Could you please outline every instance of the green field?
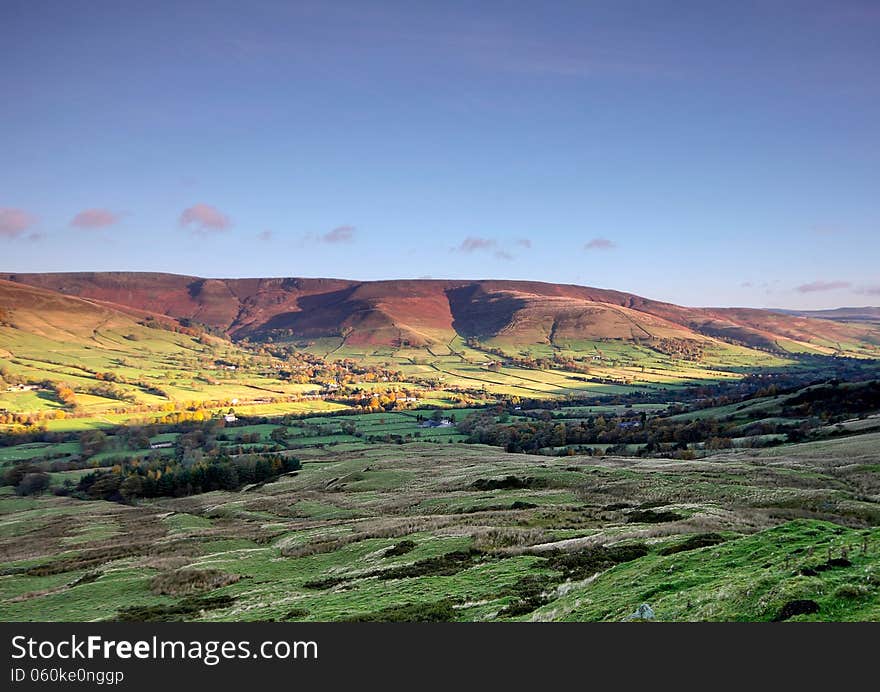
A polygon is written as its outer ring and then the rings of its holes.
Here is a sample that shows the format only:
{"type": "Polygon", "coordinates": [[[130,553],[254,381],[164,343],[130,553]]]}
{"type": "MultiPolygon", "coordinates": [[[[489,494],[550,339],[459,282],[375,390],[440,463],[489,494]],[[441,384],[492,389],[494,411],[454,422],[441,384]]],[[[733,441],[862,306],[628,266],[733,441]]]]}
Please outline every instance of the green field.
{"type": "MultiPolygon", "coordinates": [[[[51,497],[29,498],[0,494],[0,541],[3,547],[0,617],[4,620],[90,620],[126,617],[209,620],[331,620],[352,618],[486,620],[620,620],[647,601],[659,620],[770,620],[790,601],[811,600],[819,611],[790,619],[874,620],[880,618],[880,509],[865,497],[880,490],[876,477],[876,433],[857,437],[771,449],[729,452],[694,461],[513,455],[477,445],[346,443],[297,449],[304,469],[255,490],[143,501],[134,506],[51,497]],[[693,537],[709,534],[716,544],[671,553],[693,537]],[[204,603],[189,612],[178,607],[194,598],[204,603]]],[[[250,426],[247,431],[263,435],[272,426],[250,426]]]]}

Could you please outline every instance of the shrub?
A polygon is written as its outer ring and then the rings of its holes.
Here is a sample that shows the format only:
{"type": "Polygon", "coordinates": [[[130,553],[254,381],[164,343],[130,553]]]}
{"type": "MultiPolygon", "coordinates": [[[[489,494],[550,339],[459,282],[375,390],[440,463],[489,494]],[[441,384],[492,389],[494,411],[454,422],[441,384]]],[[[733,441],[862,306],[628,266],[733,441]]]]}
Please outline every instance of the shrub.
{"type": "Polygon", "coordinates": [[[867,587],[861,585],[845,584],[836,589],[834,594],[837,598],[850,599],[859,599],[870,595],[872,590],[867,587]]]}
{"type": "Polygon", "coordinates": [[[190,618],[199,616],[205,611],[228,607],[234,603],[235,599],[229,596],[219,596],[211,598],[204,598],[192,597],[186,598],[175,604],[169,605],[143,606],[136,606],[120,609],[117,614],[115,620],[123,622],[163,622],[180,621],[190,618]]]}
{"type": "Polygon", "coordinates": [[[455,551],[439,556],[430,558],[381,572],[377,576],[382,580],[409,578],[424,576],[449,576],[468,568],[483,556],[483,552],[472,549],[467,551],[455,551]]]}
{"type": "Polygon", "coordinates": [[[787,620],[797,615],[818,613],[820,609],[818,603],[812,600],[801,599],[790,601],[784,604],[773,621],[778,622],[787,620]]]}
{"type": "Polygon", "coordinates": [[[446,599],[438,602],[409,604],[388,607],[374,612],[355,616],[347,619],[348,622],[447,622],[456,618],[452,600],[446,599]]]}
{"type": "Polygon", "coordinates": [[[47,490],[50,484],[50,477],[48,473],[39,471],[37,472],[27,473],[22,479],[15,489],[15,493],[21,496],[40,495],[47,490]]]}
{"type": "Polygon", "coordinates": [[[480,490],[517,489],[542,488],[547,486],[546,480],[532,477],[520,478],[513,475],[509,475],[502,479],[479,479],[472,483],[473,488],[480,490]]]}
{"type": "Polygon", "coordinates": [[[637,510],[628,514],[626,520],[629,523],[662,523],[680,520],[684,517],[677,513],[670,511],[662,511],[658,512],[650,510],[637,510]]]}
{"type": "Polygon", "coordinates": [[[517,596],[515,600],[500,610],[499,615],[503,617],[514,617],[530,613],[549,602],[549,596],[544,592],[550,587],[545,578],[533,575],[520,578],[517,582],[507,589],[505,593],[517,596]]]}
{"type": "Polygon", "coordinates": [[[554,570],[561,571],[566,578],[575,579],[584,579],[598,572],[624,562],[632,561],[648,554],[648,548],[643,543],[636,543],[627,545],[606,547],[607,546],[593,546],[570,554],[557,554],[550,557],[548,563],[554,570]]]}
{"type": "Polygon", "coordinates": [[[300,619],[309,615],[308,609],[296,607],[298,608],[293,608],[286,613],[283,619],[288,620],[300,619]]]}
{"type": "Polygon", "coordinates": [[[659,555],[669,555],[681,552],[693,550],[719,544],[725,542],[725,538],[719,534],[715,533],[704,533],[692,536],[679,543],[665,547],[659,551],[659,555]]]}
{"type": "Polygon", "coordinates": [[[402,541],[384,551],[383,556],[385,558],[403,555],[410,552],[415,549],[417,544],[413,541],[408,539],[402,541]]]}

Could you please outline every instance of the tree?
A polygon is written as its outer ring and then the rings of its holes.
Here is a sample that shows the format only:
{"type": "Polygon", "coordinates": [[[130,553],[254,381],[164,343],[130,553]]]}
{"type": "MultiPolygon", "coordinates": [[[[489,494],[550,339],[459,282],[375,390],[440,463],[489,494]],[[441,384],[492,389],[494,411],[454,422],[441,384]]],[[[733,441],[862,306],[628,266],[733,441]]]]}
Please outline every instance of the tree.
{"type": "Polygon", "coordinates": [[[105,449],[106,445],[106,436],[101,430],[89,430],[83,432],[80,436],[80,441],[82,452],[85,457],[91,457],[99,453],[105,449]]]}
{"type": "Polygon", "coordinates": [[[131,502],[137,498],[143,496],[144,486],[144,482],[141,476],[137,475],[129,475],[124,479],[119,488],[119,493],[126,502],[131,502]]]}
{"type": "Polygon", "coordinates": [[[35,495],[40,495],[50,486],[50,477],[48,473],[41,471],[35,472],[27,473],[16,487],[15,493],[22,496],[35,495]]]}
{"type": "Polygon", "coordinates": [[[280,427],[274,428],[270,434],[270,439],[278,443],[283,444],[287,439],[289,435],[287,428],[282,426],[280,427]]]}
{"type": "Polygon", "coordinates": [[[5,485],[18,486],[27,474],[42,472],[42,469],[32,464],[25,463],[15,465],[5,471],[3,475],[3,482],[5,485]]]}

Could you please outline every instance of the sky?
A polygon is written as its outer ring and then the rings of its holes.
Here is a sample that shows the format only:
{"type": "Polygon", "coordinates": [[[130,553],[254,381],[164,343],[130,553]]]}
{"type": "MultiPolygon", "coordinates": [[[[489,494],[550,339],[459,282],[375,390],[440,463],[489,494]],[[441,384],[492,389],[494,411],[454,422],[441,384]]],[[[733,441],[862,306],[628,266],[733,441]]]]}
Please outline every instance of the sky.
{"type": "Polygon", "coordinates": [[[873,0],[658,1],[337,1],[161,2],[2,0],[0,18],[0,271],[161,271],[202,276],[326,276],[356,279],[419,278],[525,279],[613,288],[686,305],[812,308],[880,304],[880,3],[873,0]]]}

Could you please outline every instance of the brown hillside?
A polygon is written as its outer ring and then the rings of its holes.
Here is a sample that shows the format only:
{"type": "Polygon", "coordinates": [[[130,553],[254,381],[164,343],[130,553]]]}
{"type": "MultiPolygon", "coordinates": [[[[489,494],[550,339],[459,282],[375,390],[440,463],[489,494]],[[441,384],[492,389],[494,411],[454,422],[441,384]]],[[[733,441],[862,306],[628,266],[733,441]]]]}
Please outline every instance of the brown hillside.
{"type": "Polygon", "coordinates": [[[715,338],[767,349],[780,349],[779,340],[797,341],[834,352],[835,344],[861,346],[870,350],[880,345],[880,331],[874,324],[854,325],[751,309],[706,309],[682,307],[618,291],[569,285],[519,281],[405,280],[362,282],[333,279],[282,278],[212,279],[168,274],[111,272],[103,273],[17,274],[0,275],[4,279],[77,297],[124,306],[152,314],[192,320],[226,331],[234,337],[262,338],[271,335],[313,338],[344,335],[349,344],[392,345],[404,341],[416,346],[448,342],[456,336],[503,339],[517,344],[569,340],[677,338],[704,340],[715,338]]]}

